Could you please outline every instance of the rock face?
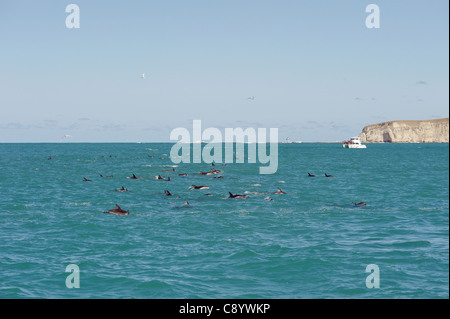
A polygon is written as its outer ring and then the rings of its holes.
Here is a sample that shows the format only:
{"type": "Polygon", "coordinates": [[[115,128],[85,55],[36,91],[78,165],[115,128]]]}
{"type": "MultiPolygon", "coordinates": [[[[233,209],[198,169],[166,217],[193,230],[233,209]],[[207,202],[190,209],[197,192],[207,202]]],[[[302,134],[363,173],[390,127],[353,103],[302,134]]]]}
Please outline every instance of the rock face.
{"type": "Polygon", "coordinates": [[[444,118],[440,119],[416,121],[414,120],[390,121],[366,126],[359,135],[362,143],[449,143],[449,118],[444,118]]]}

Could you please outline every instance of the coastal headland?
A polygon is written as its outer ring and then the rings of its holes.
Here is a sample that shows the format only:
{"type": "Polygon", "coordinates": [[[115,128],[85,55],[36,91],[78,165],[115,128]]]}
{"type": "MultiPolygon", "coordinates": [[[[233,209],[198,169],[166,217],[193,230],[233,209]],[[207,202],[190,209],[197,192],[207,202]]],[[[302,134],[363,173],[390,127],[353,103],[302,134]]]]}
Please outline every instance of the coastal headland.
{"type": "Polygon", "coordinates": [[[401,120],[384,122],[365,126],[359,136],[362,143],[449,143],[449,117],[445,118],[428,120],[401,120]]]}

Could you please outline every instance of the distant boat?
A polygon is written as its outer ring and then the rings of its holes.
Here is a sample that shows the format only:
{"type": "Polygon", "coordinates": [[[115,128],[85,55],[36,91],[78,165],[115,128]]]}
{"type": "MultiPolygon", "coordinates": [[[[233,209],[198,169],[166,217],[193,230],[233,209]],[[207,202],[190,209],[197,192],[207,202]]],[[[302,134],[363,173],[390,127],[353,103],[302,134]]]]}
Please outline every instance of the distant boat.
{"type": "Polygon", "coordinates": [[[302,141],[292,141],[290,137],[287,137],[285,142],[279,142],[282,143],[302,143],[302,141]]]}
{"type": "Polygon", "coordinates": [[[366,148],[366,145],[361,144],[360,138],[358,137],[351,137],[349,141],[344,141],[343,146],[343,148],[366,148]]]}

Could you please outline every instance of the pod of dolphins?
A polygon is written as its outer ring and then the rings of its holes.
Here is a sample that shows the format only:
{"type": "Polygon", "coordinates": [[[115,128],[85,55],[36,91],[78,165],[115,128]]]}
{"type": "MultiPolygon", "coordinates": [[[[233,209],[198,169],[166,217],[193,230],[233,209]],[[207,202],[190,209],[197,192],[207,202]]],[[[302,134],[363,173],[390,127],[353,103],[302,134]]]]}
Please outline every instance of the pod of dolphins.
{"type": "MultiPolygon", "coordinates": [[[[129,210],[123,210],[117,203],[115,208],[102,212],[107,213],[115,215],[130,215],[129,210]]],[[[208,172],[201,171],[195,175],[214,175],[222,173],[222,171],[213,168],[208,172]]],[[[228,198],[237,199],[245,199],[251,196],[244,194],[233,194],[231,191],[228,198]]],[[[210,187],[203,185],[191,185],[187,190],[197,190],[210,189],[210,187]]],[[[156,180],[171,181],[170,177],[164,178],[160,175],[156,175],[156,180]]],[[[368,205],[364,202],[353,203],[351,204],[355,207],[367,206],[368,205]]],[[[271,194],[288,194],[277,187],[277,190],[271,194]]],[[[134,174],[126,179],[135,180],[142,179],[134,174]]],[[[123,186],[119,189],[116,189],[117,192],[126,192],[130,191],[123,186]]],[[[163,170],[163,172],[175,172],[175,168],[163,170]]],[[[164,190],[164,194],[167,196],[172,196],[169,190],[164,190]]],[[[323,175],[328,178],[334,178],[334,176],[326,173],[323,175]]],[[[83,177],[83,181],[87,182],[91,182],[93,180],[83,177]]],[[[268,196],[263,199],[266,201],[272,201],[273,199],[268,196]]],[[[178,173],[178,176],[188,176],[188,173],[178,173]]],[[[317,177],[317,176],[308,172],[308,177],[317,177]]],[[[189,201],[185,200],[184,205],[189,205],[189,201]]],[[[216,176],[212,178],[223,178],[223,176],[216,176]]],[[[204,194],[207,196],[212,196],[212,194],[204,194]]],[[[107,176],[108,178],[112,178],[114,176],[107,176]]],[[[100,174],[100,178],[104,176],[100,174]]],[[[51,157],[48,159],[52,159],[51,157]]]]}

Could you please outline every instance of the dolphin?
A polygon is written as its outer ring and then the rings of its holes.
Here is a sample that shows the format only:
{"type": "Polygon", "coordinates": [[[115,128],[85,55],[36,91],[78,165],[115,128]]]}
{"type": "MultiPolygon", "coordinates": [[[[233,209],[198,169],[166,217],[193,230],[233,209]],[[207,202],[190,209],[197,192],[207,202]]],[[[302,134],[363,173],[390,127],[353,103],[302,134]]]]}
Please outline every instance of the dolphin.
{"type": "Polygon", "coordinates": [[[93,180],[88,179],[84,177],[83,176],[83,181],[91,181],[93,180]]]}
{"type": "Polygon", "coordinates": [[[308,176],[311,177],[315,177],[317,176],[309,173],[308,172],[308,176]]]}
{"type": "Polygon", "coordinates": [[[329,175],[325,173],[325,177],[335,177],[333,175],[329,175]]]}
{"type": "Polygon", "coordinates": [[[102,212],[104,213],[108,213],[116,215],[130,215],[130,212],[128,211],[126,211],[120,208],[119,205],[116,204],[116,207],[117,208],[113,209],[106,211],[102,212]]]}
{"type": "Polygon", "coordinates": [[[164,193],[166,196],[172,196],[172,194],[167,190],[165,190],[164,193]]]}
{"type": "Polygon", "coordinates": [[[356,206],[366,206],[368,205],[364,202],[361,202],[357,203],[352,203],[356,206]]]}
{"type": "Polygon", "coordinates": [[[137,178],[135,174],[134,174],[130,177],[126,177],[129,179],[140,179],[138,176],[137,178]]]}
{"type": "Polygon", "coordinates": [[[170,181],[170,177],[169,177],[166,179],[162,177],[159,175],[155,177],[157,178],[156,179],[160,180],[169,181],[170,181]]]}
{"type": "Polygon", "coordinates": [[[165,172],[175,172],[175,169],[174,168],[170,170],[162,170],[165,172]]]}
{"type": "Polygon", "coordinates": [[[218,174],[222,172],[223,171],[219,170],[212,168],[214,169],[209,170],[211,171],[205,172],[201,171],[197,174],[202,175],[209,175],[218,174]]]}
{"type": "Polygon", "coordinates": [[[121,192],[128,192],[128,189],[125,189],[122,185],[122,188],[120,189],[116,189],[116,191],[121,192]]]}
{"type": "MultiPolygon", "coordinates": [[[[182,206],[175,206],[174,208],[178,209],[182,209],[191,208],[192,207],[188,201],[186,200],[184,200],[184,202],[182,206]]],[[[168,203],[171,204],[175,204],[173,203],[168,203]]]]}
{"type": "Polygon", "coordinates": [[[272,194],[286,194],[286,192],[282,191],[278,186],[277,191],[276,191],[272,194]]]}
{"type": "Polygon", "coordinates": [[[233,195],[230,191],[229,194],[229,198],[247,198],[250,196],[246,195],[241,195],[237,194],[233,195]]]}
{"type": "Polygon", "coordinates": [[[195,189],[209,189],[209,187],[207,186],[199,186],[193,185],[187,189],[190,189],[188,190],[195,189]]]}
{"type": "Polygon", "coordinates": [[[185,173],[178,173],[178,176],[186,176],[189,174],[185,173]]]}

